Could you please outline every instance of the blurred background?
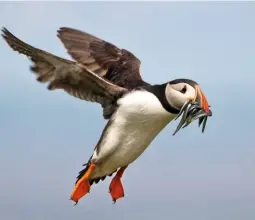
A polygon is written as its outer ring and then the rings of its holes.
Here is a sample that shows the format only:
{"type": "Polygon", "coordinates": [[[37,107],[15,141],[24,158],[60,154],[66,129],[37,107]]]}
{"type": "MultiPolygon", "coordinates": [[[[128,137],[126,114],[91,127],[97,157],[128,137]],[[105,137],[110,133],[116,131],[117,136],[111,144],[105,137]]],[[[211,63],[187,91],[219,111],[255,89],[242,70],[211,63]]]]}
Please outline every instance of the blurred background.
{"type": "Polygon", "coordinates": [[[126,170],[123,180],[126,197],[113,205],[108,190],[110,178],[91,189],[91,193],[80,201],[75,208],[69,198],[77,175],[89,158],[106,122],[102,119],[102,111],[100,105],[83,102],[68,95],[62,91],[48,91],[45,85],[37,83],[33,74],[29,71],[30,61],[25,57],[11,50],[4,41],[0,38],[0,181],[0,218],[7,220],[103,219],[138,220],[142,219],[175,220],[253,220],[255,216],[255,149],[254,142],[255,104],[254,100],[255,76],[255,2],[217,2],[177,3],[173,2],[149,3],[78,2],[74,3],[26,2],[13,3],[0,2],[0,25],[8,28],[13,34],[32,45],[62,57],[71,59],[56,36],[56,30],[62,26],[67,26],[83,30],[131,51],[142,61],[141,71],[145,80],[151,83],[161,83],[178,78],[191,78],[199,83],[207,97],[214,116],[208,120],[206,131],[203,135],[196,122],[172,137],[177,122],[169,124],[158,136],[143,155],[126,170]]]}

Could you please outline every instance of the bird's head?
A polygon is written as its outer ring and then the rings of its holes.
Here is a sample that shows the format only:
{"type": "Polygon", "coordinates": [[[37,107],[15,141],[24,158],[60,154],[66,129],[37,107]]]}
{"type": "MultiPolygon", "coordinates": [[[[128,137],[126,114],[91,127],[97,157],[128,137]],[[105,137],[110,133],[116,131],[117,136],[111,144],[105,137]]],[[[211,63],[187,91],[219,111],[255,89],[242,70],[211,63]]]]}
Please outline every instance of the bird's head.
{"type": "Polygon", "coordinates": [[[174,110],[177,115],[176,119],[183,114],[182,118],[174,134],[176,134],[180,129],[180,128],[188,126],[191,122],[198,119],[199,121],[199,126],[203,124],[202,128],[202,132],[204,131],[207,119],[210,116],[212,116],[212,111],[211,113],[210,107],[205,96],[197,82],[187,79],[177,79],[167,83],[165,89],[165,93],[166,99],[168,103],[174,110]]]}

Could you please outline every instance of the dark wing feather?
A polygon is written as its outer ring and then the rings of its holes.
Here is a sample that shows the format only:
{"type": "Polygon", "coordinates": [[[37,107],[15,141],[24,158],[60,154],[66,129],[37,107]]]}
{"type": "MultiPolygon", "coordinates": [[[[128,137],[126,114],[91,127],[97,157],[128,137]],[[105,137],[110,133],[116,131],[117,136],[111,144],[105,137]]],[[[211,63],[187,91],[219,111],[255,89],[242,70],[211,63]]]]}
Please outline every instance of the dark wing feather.
{"type": "Polygon", "coordinates": [[[140,73],[140,60],[130,52],[124,49],[120,49],[114,45],[87,33],[67,27],[63,27],[58,30],[58,36],[73,59],[82,64],[98,75],[109,80],[115,84],[126,88],[130,89],[146,84],[142,79],[140,73]]]}
{"type": "Polygon", "coordinates": [[[94,102],[98,102],[104,107],[109,107],[109,103],[114,103],[118,97],[127,91],[126,89],[113,84],[107,80],[102,78],[91,71],[84,66],[75,62],[71,61],[58,57],[39,49],[35,48],[20,40],[8,31],[7,29],[3,28],[3,32],[2,36],[13,50],[25,55],[29,57],[32,61],[34,65],[30,69],[38,76],[37,80],[41,82],[49,82],[48,89],[52,90],[55,89],[62,89],[71,95],[78,98],[89,101],[94,102]]]}

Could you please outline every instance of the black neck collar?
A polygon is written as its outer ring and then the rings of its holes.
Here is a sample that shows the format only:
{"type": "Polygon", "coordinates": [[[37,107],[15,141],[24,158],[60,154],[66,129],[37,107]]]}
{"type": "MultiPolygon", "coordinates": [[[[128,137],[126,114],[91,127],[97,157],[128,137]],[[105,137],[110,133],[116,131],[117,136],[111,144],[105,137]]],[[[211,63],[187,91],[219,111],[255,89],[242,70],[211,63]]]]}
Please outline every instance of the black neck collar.
{"type": "Polygon", "coordinates": [[[178,114],[180,110],[177,109],[171,106],[168,102],[166,98],[165,91],[167,84],[168,83],[164,83],[166,84],[156,85],[141,87],[144,89],[149,92],[153,93],[159,100],[164,108],[164,109],[173,114],[178,114]]]}

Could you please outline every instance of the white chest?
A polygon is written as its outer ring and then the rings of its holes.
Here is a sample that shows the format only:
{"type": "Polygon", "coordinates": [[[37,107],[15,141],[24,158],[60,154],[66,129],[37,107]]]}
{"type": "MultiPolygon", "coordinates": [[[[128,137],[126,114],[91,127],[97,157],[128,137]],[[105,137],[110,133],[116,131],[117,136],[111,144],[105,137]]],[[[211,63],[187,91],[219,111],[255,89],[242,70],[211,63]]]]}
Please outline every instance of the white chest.
{"type": "Polygon", "coordinates": [[[128,94],[118,101],[119,107],[113,118],[112,123],[106,131],[103,140],[100,145],[100,150],[98,154],[94,153],[93,158],[99,161],[102,161],[103,167],[110,169],[116,168],[130,164],[141,155],[151,142],[157,135],[175,116],[165,110],[156,96],[146,91],[135,91],[128,94]]]}

